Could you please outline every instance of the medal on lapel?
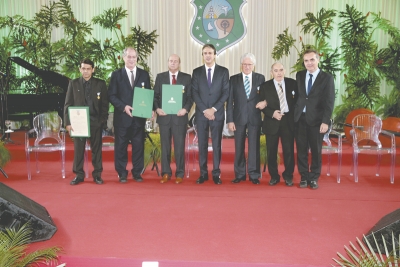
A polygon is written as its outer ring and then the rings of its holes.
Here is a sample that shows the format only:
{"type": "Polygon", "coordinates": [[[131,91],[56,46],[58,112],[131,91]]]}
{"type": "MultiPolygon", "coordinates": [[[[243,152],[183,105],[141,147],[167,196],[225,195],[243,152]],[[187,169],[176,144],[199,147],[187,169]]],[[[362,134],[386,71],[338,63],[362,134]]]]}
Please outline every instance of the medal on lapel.
{"type": "Polygon", "coordinates": [[[185,86],[182,86],[182,93],[186,92],[185,91],[184,88],[185,90],[185,86]]]}
{"type": "Polygon", "coordinates": [[[99,101],[100,97],[100,92],[97,92],[97,98],[99,101]]]}
{"type": "Polygon", "coordinates": [[[292,94],[292,98],[294,98],[295,93],[293,89],[292,94]]]}
{"type": "Polygon", "coordinates": [[[142,88],[144,88],[144,82],[142,82],[142,88]]]}

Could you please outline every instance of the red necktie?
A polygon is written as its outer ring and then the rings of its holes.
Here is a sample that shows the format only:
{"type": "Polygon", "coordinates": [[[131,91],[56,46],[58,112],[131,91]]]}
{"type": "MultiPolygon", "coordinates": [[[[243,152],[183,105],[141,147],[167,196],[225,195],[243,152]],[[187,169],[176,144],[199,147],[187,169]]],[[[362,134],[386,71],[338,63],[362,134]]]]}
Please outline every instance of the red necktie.
{"type": "Polygon", "coordinates": [[[176,84],[176,77],[175,79],[176,75],[172,75],[172,83],[173,85],[176,84]]]}

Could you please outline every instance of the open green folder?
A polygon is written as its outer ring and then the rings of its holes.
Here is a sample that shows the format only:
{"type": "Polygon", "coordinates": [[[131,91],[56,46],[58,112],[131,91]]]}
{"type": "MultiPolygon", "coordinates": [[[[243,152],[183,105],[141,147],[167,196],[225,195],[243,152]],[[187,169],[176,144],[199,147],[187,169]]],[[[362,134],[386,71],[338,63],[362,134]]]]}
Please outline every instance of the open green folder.
{"type": "Polygon", "coordinates": [[[175,85],[163,84],[162,87],[162,110],[167,114],[174,114],[176,115],[181,108],[182,110],[182,99],[184,90],[184,86],[182,85],[175,85]]]}
{"type": "Polygon", "coordinates": [[[147,89],[136,87],[134,89],[134,94],[132,106],[133,110],[132,111],[132,116],[146,118],[151,118],[152,114],[153,103],[154,95],[154,91],[150,89],[147,89]]]}

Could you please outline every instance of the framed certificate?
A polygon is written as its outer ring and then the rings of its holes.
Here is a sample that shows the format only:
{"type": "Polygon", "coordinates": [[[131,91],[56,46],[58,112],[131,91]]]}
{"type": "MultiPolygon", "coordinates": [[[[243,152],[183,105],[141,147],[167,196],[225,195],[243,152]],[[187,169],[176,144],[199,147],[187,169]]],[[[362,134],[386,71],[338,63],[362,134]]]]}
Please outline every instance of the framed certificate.
{"type": "Polygon", "coordinates": [[[145,118],[151,118],[152,114],[153,103],[154,95],[154,90],[136,87],[134,89],[134,94],[132,106],[133,110],[132,111],[132,116],[140,117],[145,118]]]}
{"type": "Polygon", "coordinates": [[[162,87],[162,110],[167,114],[172,114],[176,115],[181,108],[182,110],[182,99],[184,90],[184,86],[182,85],[177,85],[163,84],[162,87]]]}
{"type": "Polygon", "coordinates": [[[70,106],[68,109],[68,113],[71,124],[72,130],[70,132],[71,137],[90,137],[90,120],[89,107],[85,106],[79,107],[81,106],[70,106]]]}

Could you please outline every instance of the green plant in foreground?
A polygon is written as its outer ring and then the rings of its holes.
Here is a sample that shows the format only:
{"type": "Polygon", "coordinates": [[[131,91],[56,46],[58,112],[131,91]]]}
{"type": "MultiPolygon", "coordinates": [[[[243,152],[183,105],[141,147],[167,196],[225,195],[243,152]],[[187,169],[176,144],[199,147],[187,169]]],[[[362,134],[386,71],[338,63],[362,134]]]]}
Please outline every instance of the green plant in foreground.
{"type": "Polygon", "coordinates": [[[46,264],[50,262],[58,263],[57,254],[62,249],[58,247],[52,247],[44,249],[37,250],[27,254],[28,244],[30,241],[32,231],[29,223],[26,223],[17,230],[13,229],[6,228],[4,232],[0,232],[0,267],[16,267],[35,266],[38,264],[42,263],[46,264]]]}
{"type": "Polygon", "coordinates": [[[376,249],[378,253],[375,253],[373,248],[364,235],[365,242],[367,246],[365,246],[357,237],[357,243],[361,249],[360,250],[354,245],[350,242],[351,249],[346,246],[345,247],[346,252],[349,259],[345,257],[338,252],[339,259],[332,258],[339,266],[354,267],[378,267],[395,266],[399,266],[399,255],[395,253],[400,250],[400,245],[396,250],[395,244],[395,240],[393,232],[392,235],[392,241],[393,247],[391,252],[389,253],[385,240],[384,236],[382,234],[382,240],[383,246],[385,251],[381,251],[380,247],[373,233],[374,243],[376,249]]]}

